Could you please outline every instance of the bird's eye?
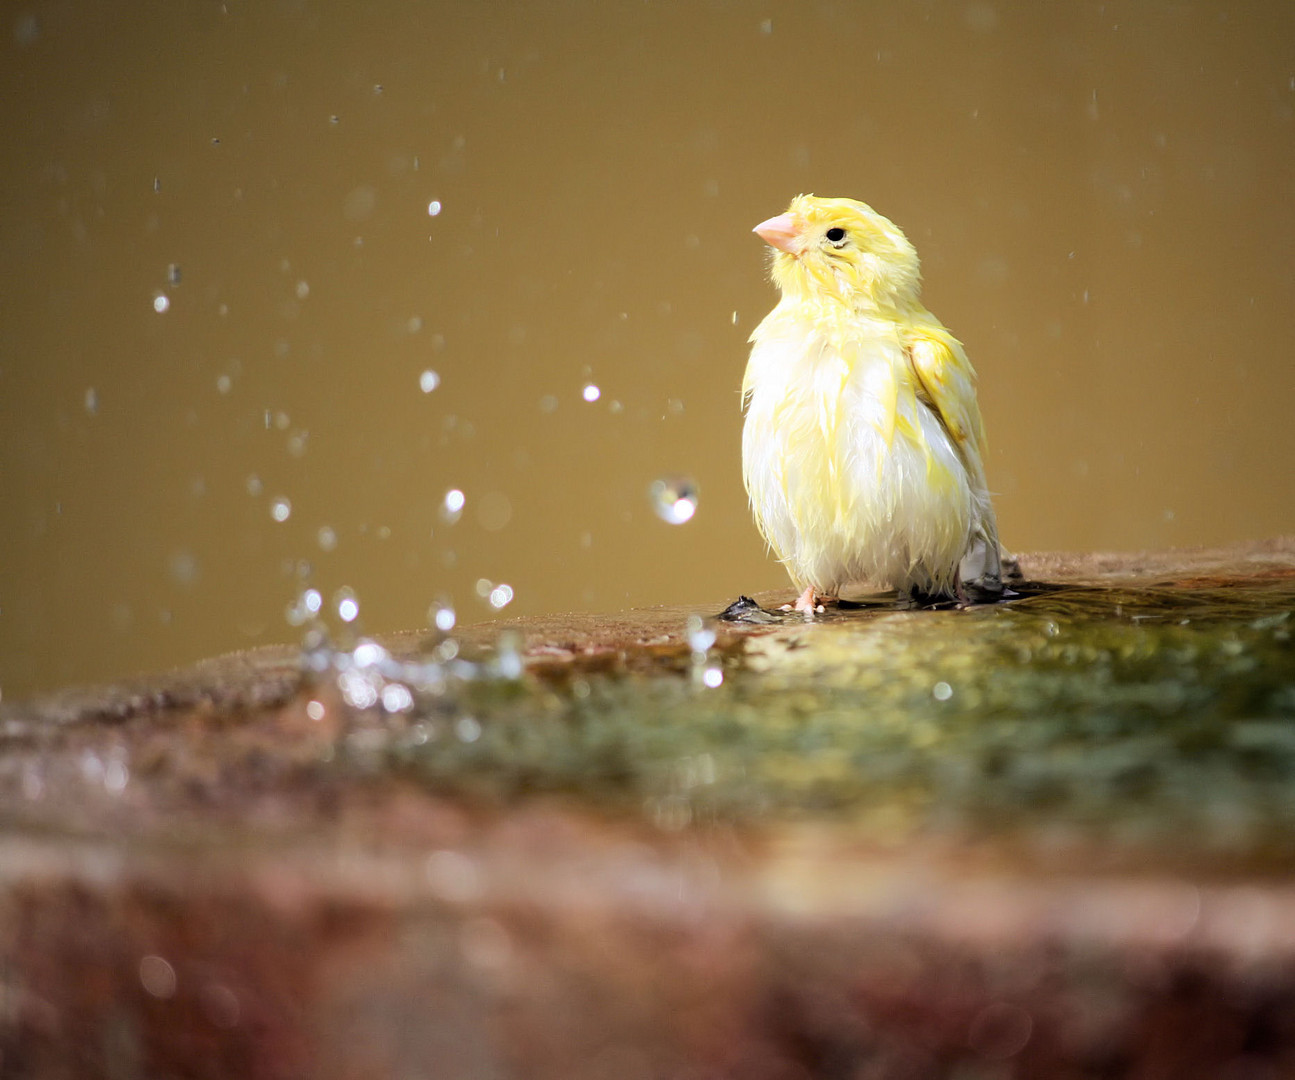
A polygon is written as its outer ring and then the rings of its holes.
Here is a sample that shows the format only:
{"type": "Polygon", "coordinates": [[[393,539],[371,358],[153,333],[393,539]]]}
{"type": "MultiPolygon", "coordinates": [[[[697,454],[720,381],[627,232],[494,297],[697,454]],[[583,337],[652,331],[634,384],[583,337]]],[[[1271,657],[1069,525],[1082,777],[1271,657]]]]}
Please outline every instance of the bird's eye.
{"type": "Polygon", "coordinates": [[[828,229],[825,235],[827,240],[836,247],[843,247],[846,234],[844,229],[840,227],[835,227],[828,229]]]}

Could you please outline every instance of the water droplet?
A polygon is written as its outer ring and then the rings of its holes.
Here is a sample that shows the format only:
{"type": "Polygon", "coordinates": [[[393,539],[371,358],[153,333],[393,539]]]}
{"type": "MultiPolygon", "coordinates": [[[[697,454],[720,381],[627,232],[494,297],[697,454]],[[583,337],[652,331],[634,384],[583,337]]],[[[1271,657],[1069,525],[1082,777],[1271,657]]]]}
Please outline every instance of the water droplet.
{"type": "Polygon", "coordinates": [[[326,709],[323,703],[318,700],[312,700],[306,704],[306,712],[308,717],[314,721],[320,721],[326,716],[326,709]]]}
{"type": "Polygon", "coordinates": [[[378,688],[374,684],[364,673],[354,669],[348,669],[338,675],[337,682],[345,701],[355,709],[366,710],[377,704],[379,696],[378,688]]]}
{"type": "Polygon", "coordinates": [[[281,496],[274,499],[271,504],[271,515],[276,522],[283,522],[288,520],[291,514],[292,509],[290,500],[285,497],[281,496]]]}
{"type": "Polygon", "coordinates": [[[408,711],[413,708],[414,700],[411,692],[404,684],[397,682],[390,682],[383,687],[381,695],[383,710],[389,713],[399,713],[408,711]]]}
{"type": "Polygon", "coordinates": [[[455,732],[460,740],[467,743],[475,742],[480,736],[482,732],[482,727],[479,721],[470,716],[462,716],[455,722],[455,732]]]}
{"type": "Polygon", "coordinates": [[[104,786],[110,793],[119,794],[126,789],[129,779],[129,771],[124,762],[118,759],[112,759],[106,766],[104,772],[104,786]]]}
{"type": "Polygon", "coordinates": [[[773,24],[772,19],[764,19],[760,24],[760,32],[763,34],[768,35],[772,33],[773,24]]]}
{"type": "Polygon", "coordinates": [[[456,614],[454,608],[448,604],[434,603],[429,611],[429,620],[441,633],[447,633],[453,629],[456,623],[456,614]]]}
{"type": "Polygon", "coordinates": [[[496,648],[496,666],[499,676],[508,679],[521,679],[524,667],[522,652],[523,638],[518,632],[509,630],[500,633],[496,648]]]}
{"type": "Polygon", "coordinates": [[[149,955],[142,958],[139,965],[139,978],[144,989],[152,996],[164,999],[174,997],[177,985],[177,978],[173,967],[161,956],[149,955]]]}
{"type": "Polygon", "coordinates": [[[322,596],[317,589],[309,588],[302,591],[296,600],[288,605],[285,614],[287,622],[293,626],[300,626],[311,621],[318,615],[322,608],[322,596]]]}
{"type": "Polygon", "coordinates": [[[41,23],[35,14],[25,13],[16,19],[14,25],[14,41],[20,47],[28,47],[35,43],[41,37],[41,23]]]}
{"type": "Polygon", "coordinates": [[[359,615],[359,603],[352,589],[348,587],[343,587],[334,594],[333,600],[339,618],[346,623],[352,623],[359,615]]]}
{"type": "Polygon", "coordinates": [[[654,510],[661,519],[671,524],[684,524],[692,519],[697,510],[699,493],[696,483],[689,477],[676,475],[664,477],[653,482],[649,489],[650,499],[654,510]]]}
{"type": "Polygon", "coordinates": [[[169,297],[161,293],[155,293],[153,300],[153,308],[156,313],[164,313],[169,309],[170,303],[169,297]]]}
{"type": "Polygon", "coordinates": [[[337,543],[337,536],[335,530],[329,526],[325,525],[320,527],[317,533],[317,542],[322,551],[329,552],[335,550],[337,543]]]}
{"type": "Polygon", "coordinates": [[[483,495],[477,504],[477,517],[482,528],[489,532],[497,532],[503,530],[511,520],[512,508],[510,500],[501,492],[492,491],[483,495]]]}
{"type": "Polygon", "coordinates": [[[932,687],[932,694],[935,699],[941,701],[945,701],[950,699],[953,693],[952,687],[946,681],[939,681],[932,687]]]}
{"type": "Polygon", "coordinates": [[[310,285],[304,280],[299,280],[296,284],[295,289],[295,293],[298,299],[303,300],[309,297],[310,291],[310,285]]]}
{"type": "Polygon", "coordinates": [[[435,370],[427,369],[422,372],[419,377],[419,386],[423,393],[427,394],[436,390],[440,383],[440,376],[435,370]]]}
{"type": "Polygon", "coordinates": [[[99,398],[97,390],[92,387],[85,389],[84,398],[84,407],[87,413],[91,415],[96,415],[99,407],[99,398]]]}
{"type": "Polygon", "coordinates": [[[501,609],[512,601],[514,594],[512,587],[506,584],[500,583],[490,590],[488,598],[491,606],[497,610],[501,609]]]}
{"type": "Polygon", "coordinates": [[[582,391],[582,396],[585,401],[591,403],[598,401],[601,395],[601,391],[599,387],[592,383],[585,385],[582,391]]]}
{"type": "Polygon", "coordinates": [[[191,585],[198,577],[198,563],[196,557],[189,551],[182,549],[172,553],[169,560],[169,569],[170,575],[175,582],[182,585],[191,585]]]}
{"type": "Polygon", "coordinates": [[[254,497],[259,496],[263,490],[263,484],[258,475],[254,473],[249,475],[246,480],[245,485],[248,494],[254,497]]]}
{"type": "Polygon", "coordinates": [[[433,217],[437,216],[441,213],[442,205],[439,200],[431,200],[428,205],[428,214],[433,217]]]}
{"type": "Polygon", "coordinates": [[[441,519],[448,524],[453,524],[459,520],[466,502],[465,494],[459,489],[454,488],[447,491],[444,497],[440,514],[441,519]]]}
{"type": "Polygon", "coordinates": [[[351,653],[351,660],[356,667],[364,669],[379,667],[388,659],[389,655],[385,649],[376,642],[367,640],[359,643],[351,653]]]}
{"type": "Polygon", "coordinates": [[[167,269],[167,277],[168,283],[174,286],[181,284],[182,276],[181,266],[175,263],[170,263],[167,269]]]}
{"type": "Polygon", "coordinates": [[[694,614],[688,617],[686,626],[689,645],[693,652],[704,654],[715,644],[716,634],[712,628],[706,627],[700,616],[694,614]]]}
{"type": "Polygon", "coordinates": [[[705,686],[712,689],[717,688],[723,683],[724,677],[722,669],[717,666],[711,666],[706,668],[703,674],[702,680],[705,686]]]}
{"type": "Polygon", "coordinates": [[[232,387],[232,378],[227,374],[221,374],[216,381],[216,386],[220,394],[224,395],[229,393],[232,387]]]}

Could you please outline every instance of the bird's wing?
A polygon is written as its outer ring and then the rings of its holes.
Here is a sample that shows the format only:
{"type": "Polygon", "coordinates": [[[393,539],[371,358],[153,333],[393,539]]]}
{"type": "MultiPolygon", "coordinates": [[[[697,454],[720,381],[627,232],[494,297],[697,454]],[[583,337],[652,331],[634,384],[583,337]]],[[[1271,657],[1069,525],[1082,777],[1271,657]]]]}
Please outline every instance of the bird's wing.
{"type": "Polygon", "coordinates": [[[984,483],[983,455],[985,447],[985,432],[975,393],[976,377],[975,372],[960,343],[941,327],[918,326],[906,335],[906,353],[919,387],[919,400],[932,409],[952,438],[973,478],[981,487],[984,483]]]}
{"type": "Polygon", "coordinates": [[[982,591],[994,594],[1002,593],[1000,553],[995,516],[987,487],[983,459],[986,446],[985,432],[975,393],[976,374],[960,343],[942,327],[937,324],[914,327],[906,336],[906,354],[919,386],[918,398],[933,411],[951,437],[967,469],[980,510],[970,556],[974,555],[975,566],[966,567],[966,582],[973,578],[982,591]]]}

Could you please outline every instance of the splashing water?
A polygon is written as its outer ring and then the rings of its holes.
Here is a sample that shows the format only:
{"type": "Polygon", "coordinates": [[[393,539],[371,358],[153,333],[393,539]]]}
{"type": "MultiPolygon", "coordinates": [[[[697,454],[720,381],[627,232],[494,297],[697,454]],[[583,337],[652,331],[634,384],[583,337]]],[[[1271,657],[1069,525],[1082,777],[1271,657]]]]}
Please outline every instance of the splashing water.
{"type": "Polygon", "coordinates": [[[691,520],[695,514],[698,506],[699,492],[696,482],[687,476],[675,475],[661,478],[650,484],[649,497],[654,510],[660,518],[670,524],[681,525],[691,520]]]}

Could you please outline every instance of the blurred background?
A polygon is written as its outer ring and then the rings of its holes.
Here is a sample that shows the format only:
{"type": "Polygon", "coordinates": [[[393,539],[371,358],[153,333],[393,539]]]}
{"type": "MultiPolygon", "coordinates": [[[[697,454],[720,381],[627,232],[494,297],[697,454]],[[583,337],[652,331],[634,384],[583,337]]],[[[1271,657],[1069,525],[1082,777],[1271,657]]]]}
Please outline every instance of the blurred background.
{"type": "Polygon", "coordinates": [[[0,695],[119,676],[300,635],[284,614],[307,580],[332,604],[348,588],[367,632],[426,627],[430,604],[452,605],[460,624],[506,615],[675,603],[722,606],[740,593],[787,585],[751,524],[740,479],[740,384],[749,333],[776,299],[753,226],[803,191],[862,198],[904,227],[923,258],[928,306],[962,339],[979,370],[1002,537],[1014,550],[1143,548],[1255,539],[1295,529],[1295,274],[1295,7],[1287,0],[1208,3],[375,3],[143,0],[130,4],[6,3],[0,48],[0,478],[0,695]],[[688,521],[651,497],[656,480],[697,500],[688,521]]]}

